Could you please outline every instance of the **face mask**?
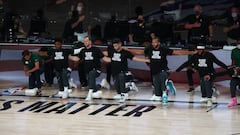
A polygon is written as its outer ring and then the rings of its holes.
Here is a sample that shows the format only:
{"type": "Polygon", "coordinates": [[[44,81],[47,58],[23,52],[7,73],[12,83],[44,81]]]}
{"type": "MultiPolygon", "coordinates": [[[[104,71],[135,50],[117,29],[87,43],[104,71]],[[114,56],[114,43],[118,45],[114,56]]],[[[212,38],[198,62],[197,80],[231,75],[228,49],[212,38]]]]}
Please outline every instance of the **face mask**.
{"type": "Polygon", "coordinates": [[[138,20],[138,23],[143,23],[143,20],[138,20]]]}
{"type": "Polygon", "coordinates": [[[83,10],[82,9],[81,5],[80,7],[79,5],[76,10],[79,11],[83,10]]]}
{"type": "Polygon", "coordinates": [[[237,17],[237,13],[233,13],[231,14],[233,18],[236,17],[237,17]]]}
{"type": "Polygon", "coordinates": [[[237,48],[240,49],[240,44],[237,44],[237,48]]]}
{"type": "Polygon", "coordinates": [[[200,15],[201,13],[201,11],[195,11],[196,15],[200,15]]]}

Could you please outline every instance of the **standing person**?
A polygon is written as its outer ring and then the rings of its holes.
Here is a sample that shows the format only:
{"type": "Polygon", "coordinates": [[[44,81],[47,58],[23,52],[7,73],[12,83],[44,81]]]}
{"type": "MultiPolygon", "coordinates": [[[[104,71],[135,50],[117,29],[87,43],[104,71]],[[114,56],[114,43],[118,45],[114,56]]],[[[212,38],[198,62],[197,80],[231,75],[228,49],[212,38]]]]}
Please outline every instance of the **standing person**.
{"type": "Polygon", "coordinates": [[[152,40],[152,44],[148,51],[147,55],[150,60],[150,68],[152,76],[154,88],[154,93],[150,100],[157,101],[161,101],[161,98],[164,90],[165,91],[166,89],[166,83],[165,83],[168,77],[168,72],[167,74],[168,68],[167,54],[168,55],[183,55],[192,54],[195,52],[186,51],[174,50],[162,47],[160,44],[159,38],[153,38],[152,40]]]}
{"type": "Polygon", "coordinates": [[[24,65],[24,69],[25,75],[29,77],[29,84],[28,88],[30,89],[25,90],[26,95],[30,95],[33,96],[41,94],[41,89],[40,91],[42,84],[40,78],[41,72],[40,68],[41,64],[41,59],[38,55],[34,53],[29,51],[30,50],[24,50],[22,53],[22,64],[24,65]]]}
{"type": "Polygon", "coordinates": [[[186,67],[189,65],[193,64],[194,68],[198,71],[200,78],[200,82],[202,97],[200,101],[201,102],[207,102],[207,106],[211,106],[212,104],[212,97],[213,91],[212,89],[213,85],[212,83],[214,79],[213,74],[214,76],[215,72],[213,65],[215,63],[225,69],[229,68],[225,65],[225,64],[216,58],[212,53],[205,51],[205,46],[197,46],[197,53],[192,56],[189,60],[178,68],[177,69],[176,71],[178,72],[185,67],[186,67]]]}
{"type": "Polygon", "coordinates": [[[114,39],[113,40],[113,49],[109,50],[107,56],[111,58],[111,71],[114,81],[114,85],[116,89],[117,93],[118,94],[114,96],[114,99],[120,99],[120,102],[125,102],[125,101],[128,97],[128,91],[125,86],[125,82],[126,75],[125,75],[128,71],[128,59],[141,62],[149,62],[149,59],[145,59],[139,58],[135,56],[130,52],[122,48],[122,43],[120,39],[116,38],[114,39]]]}
{"type": "Polygon", "coordinates": [[[205,15],[203,13],[201,5],[197,4],[196,4],[193,9],[195,13],[188,16],[185,18],[189,21],[183,26],[188,30],[188,39],[189,43],[193,44],[194,45],[201,43],[205,44],[206,42],[214,40],[213,39],[213,27],[209,18],[205,15]]]}
{"type": "MultiPolygon", "coordinates": [[[[240,80],[239,75],[235,75],[237,76],[232,76],[230,83],[230,85],[231,99],[228,105],[228,107],[232,107],[237,105],[238,104],[237,101],[236,93],[237,87],[238,86],[240,85],[240,80]]],[[[240,72],[240,39],[238,39],[237,42],[237,46],[236,48],[232,50],[231,54],[232,64],[231,66],[234,67],[236,67],[234,68],[238,71],[236,72],[240,72]]]]}
{"type": "Polygon", "coordinates": [[[148,41],[150,37],[148,36],[147,31],[146,25],[146,21],[143,15],[143,10],[142,6],[138,6],[135,8],[136,18],[134,19],[132,19],[128,21],[129,25],[129,32],[128,36],[129,44],[142,44],[146,41],[148,41]]]}
{"type": "Polygon", "coordinates": [[[38,9],[32,19],[31,19],[29,32],[28,34],[32,36],[41,36],[39,37],[45,36],[43,35],[47,33],[46,29],[47,27],[47,20],[44,15],[44,10],[42,9],[38,9]]]}
{"type": "MultiPolygon", "coordinates": [[[[84,38],[82,36],[81,39],[76,38],[74,33],[79,33],[79,34],[84,32],[83,23],[85,19],[85,15],[83,9],[84,11],[84,3],[82,1],[78,1],[78,2],[72,5],[71,8],[70,13],[71,11],[71,18],[68,20],[67,21],[64,28],[63,37],[66,42],[70,42],[71,43],[78,40],[79,41],[84,38]]],[[[83,35],[85,35],[84,33],[83,35]]]]}
{"type": "Polygon", "coordinates": [[[237,38],[240,36],[240,22],[239,9],[236,7],[232,7],[230,11],[231,11],[230,14],[227,14],[227,26],[225,26],[223,31],[227,33],[227,38],[228,44],[236,43],[237,38]]]}
{"type": "Polygon", "coordinates": [[[11,11],[7,13],[6,13],[3,24],[4,32],[4,40],[7,41],[13,42],[13,41],[21,36],[23,36],[20,38],[24,38],[28,35],[27,34],[24,29],[21,21],[20,15],[18,15],[15,11],[11,11]]]}
{"type": "Polygon", "coordinates": [[[106,59],[108,58],[104,56],[100,49],[94,46],[92,46],[92,42],[88,36],[87,36],[83,38],[85,48],[81,50],[80,54],[79,55],[80,60],[82,60],[84,64],[84,68],[88,83],[88,87],[89,89],[88,94],[86,98],[87,101],[92,100],[92,98],[99,98],[102,96],[102,92],[97,90],[96,82],[96,78],[100,76],[101,72],[101,59],[106,59]]]}

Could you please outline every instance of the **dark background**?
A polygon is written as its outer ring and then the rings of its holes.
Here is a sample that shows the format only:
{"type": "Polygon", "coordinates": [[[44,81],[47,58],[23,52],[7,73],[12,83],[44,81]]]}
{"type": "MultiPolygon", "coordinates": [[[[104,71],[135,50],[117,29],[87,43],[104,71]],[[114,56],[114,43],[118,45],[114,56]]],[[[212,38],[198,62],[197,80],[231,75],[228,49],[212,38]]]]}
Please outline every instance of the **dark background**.
{"type": "MultiPolygon", "coordinates": [[[[160,3],[164,0],[82,0],[86,3],[87,18],[85,21],[86,23],[90,23],[94,25],[99,24],[103,30],[105,23],[110,19],[111,15],[116,15],[118,20],[127,20],[130,18],[135,16],[135,8],[138,6],[142,6],[143,10],[143,13],[147,16],[153,13],[155,16],[158,12],[160,3]]],[[[51,34],[52,36],[56,37],[62,35],[64,25],[67,19],[67,14],[70,8],[70,4],[75,0],[68,0],[61,4],[56,5],[54,0],[5,0],[6,4],[5,6],[15,10],[21,15],[21,17],[25,31],[28,31],[29,27],[30,20],[36,10],[41,8],[44,9],[45,15],[48,21],[47,29],[51,34]]],[[[198,3],[202,4],[204,12],[211,16],[218,15],[222,13],[233,4],[233,0],[183,0],[183,8],[182,17],[192,13],[192,9],[194,4],[198,3]]],[[[214,30],[219,34],[215,37],[221,39],[225,38],[225,34],[221,32],[223,27],[216,25],[214,30]]]]}

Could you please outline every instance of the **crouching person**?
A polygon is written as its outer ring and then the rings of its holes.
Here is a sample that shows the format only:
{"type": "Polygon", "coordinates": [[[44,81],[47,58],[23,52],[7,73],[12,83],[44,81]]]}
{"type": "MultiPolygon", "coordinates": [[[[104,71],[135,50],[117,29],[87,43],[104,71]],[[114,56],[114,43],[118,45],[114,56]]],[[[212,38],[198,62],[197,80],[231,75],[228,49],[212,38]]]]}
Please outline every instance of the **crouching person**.
{"type": "Polygon", "coordinates": [[[40,91],[42,84],[40,78],[41,72],[40,68],[41,64],[41,59],[38,55],[34,53],[29,51],[30,50],[24,50],[22,53],[22,62],[25,74],[25,75],[29,77],[28,85],[28,89],[25,90],[25,95],[31,96],[40,95],[41,93],[41,89],[40,91]]]}
{"type": "MultiPolygon", "coordinates": [[[[128,89],[126,89],[126,84],[125,86],[126,81],[128,81],[126,77],[126,73],[128,72],[128,59],[135,61],[142,62],[150,62],[150,60],[149,59],[141,58],[135,56],[129,51],[128,51],[122,47],[122,43],[120,39],[118,38],[114,38],[112,42],[113,42],[113,48],[112,50],[108,50],[108,52],[104,52],[107,57],[110,58],[110,61],[105,61],[107,62],[111,62],[111,72],[113,77],[115,89],[116,89],[117,93],[118,94],[113,97],[115,99],[119,99],[119,102],[125,102],[128,98],[128,89]]],[[[109,60],[108,58],[107,60],[109,60]]]]}
{"type": "Polygon", "coordinates": [[[183,68],[188,66],[189,65],[193,65],[196,70],[198,71],[200,78],[201,91],[202,97],[200,100],[200,102],[206,102],[208,107],[212,106],[213,99],[212,101],[213,88],[212,90],[213,85],[212,83],[214,79],[213,75],[215,74],[214,63],[215,63],[223,68],[227,70],[228,67],[222,62],[215,57],[212,53],[205,50],[205,46],[197,46],[197,53],[192,56],[187,62],[178,67],[177,72],[181,71],[183,68]]]}

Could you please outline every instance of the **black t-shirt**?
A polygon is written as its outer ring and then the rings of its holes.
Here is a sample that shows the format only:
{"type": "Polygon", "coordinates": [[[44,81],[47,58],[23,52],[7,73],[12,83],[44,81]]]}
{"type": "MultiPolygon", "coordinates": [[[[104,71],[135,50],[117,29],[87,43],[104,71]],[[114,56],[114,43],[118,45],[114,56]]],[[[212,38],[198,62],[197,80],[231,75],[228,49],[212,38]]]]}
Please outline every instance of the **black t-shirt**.
{"type": "Polygon", "coordinates": [[[160,41],[164,42],[168,40],[171,40],[173,37],[173,25],[174,24],[165,22],[161,21],[163,22],[154,22],[151,26],[151,32],[154,33],[155,33],[155,34],[160,40],[160,41]]]}
{"type": "Polygon", "coordinates": [[[55,70],[60,71],[64,68],[68,68],[69,66],[68,60],[68,56],[71,54],[73,54],[73,50],[71,49],[52,49],[48,54],[53,58],[53,62],[55,70]]]}
{"type": "Polygon", "coordinates": [[[133,54],[128,51],[124,50],[122,50],[119,52],[118,52],[113,49],[111,49],[110,51],[109,49],[108,56],[109,57],[111,58],[111,71],[113,75],[114,76],[122,71],[128,71],[128,59],[132,59],[134,56],[133,54]]]}
{"type": "MultiPolygon", "coordinates": [[[[74,18],[69,19],[66,23],[64,27],[63,38],[65,39],[74,41],[75,40],[74,37],[74,32],[81,33],[83,33],[84,29],[83,31],[83,22],[81,22],[74,28],[72,28],[72,24],[76,22],[78,19],[78,17],[74,17],[74,18]]],[[[83,16],[82,14],[81,16],[83,16]]]]}
{"type": "MultiPolygon", "coordinates": [[[[227,36],[233,39],[237,39],[236,40],[239,38],[240,32],[240,28],[238,28],[230,30],[227,34],[227,36]]],[[[240,26],[240,16],[238,16],[238,19],[234,20],[233,17],[230,17],[226,20],[228,20],[228,22],[227,26],[230,27],[230,26],[239,24],[240,26]]]]}
{"type": "Polygon", "coordinates": [[[150,60],[150,68],[153,75],[158,73],[162,71],[163,70],[168,70],[167,54],[168,55],[172,55],[173,51],[172,49],[171,49],[160,47],[157,49],[155,49],[151,46],[149,49],[148,55],[146,56],[149,56],[150,60]]]}
{"type": "Polygon", "coordinates": [[[80,59],[82,59],[84,63],[85,72],[87,73],[92,70],[94,69],[99,70],[101,70],[101,61],[100,61],[104,56],[102,52],[99,48],[95,47],[92,47],[88,49],[86,48],[85,48],[81,51],[79,55],[80,59]]]}
{"type": "Polygon", "coordinates": [[[213,68],[213,63],[215,63],[222,67],[226,69],[227,67],[227,66],[216,58],[212,53],[208,52],[204,52],[203,54],[195,54],[189,59],[188,63],[185,64],[185,66],[189,64],[193,64],[195,69],[197,69],[201,78],[202,77],[205,75],[209,75],[215,73],[214,66],[213,68]]]}
{"type": "Polygon", "coordinates": [[[196,37],[205,36],[209,36],[209,26],[211,25],[211,21],[210,21],[209,17],[208,17],[205,15],[201,15],[197,18],[195,14],[191,14],[193,15],[189,15],[187,18],[189,24],[193,24],[197,22],[202,24],[201,25],[199,28],[193,28],[189,30],[189,34],[187,34],[191,37],[192,36],[196,37]]]}

